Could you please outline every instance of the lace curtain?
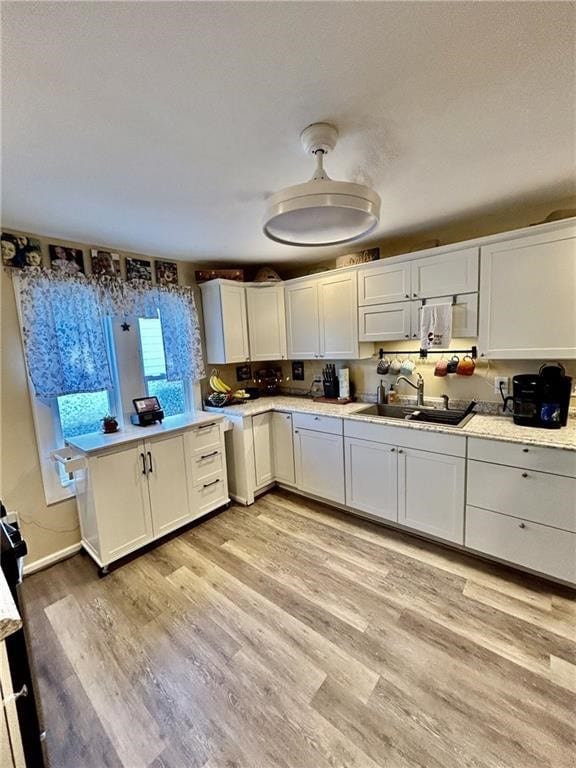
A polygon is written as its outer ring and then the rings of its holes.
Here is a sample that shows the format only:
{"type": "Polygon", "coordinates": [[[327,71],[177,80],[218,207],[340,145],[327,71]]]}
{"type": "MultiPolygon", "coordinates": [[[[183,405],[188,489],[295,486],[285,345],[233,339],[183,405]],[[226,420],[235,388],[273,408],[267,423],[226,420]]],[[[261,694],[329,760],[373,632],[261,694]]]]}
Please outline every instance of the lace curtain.
{"type": "Polygon", "coordinates": [[[31,379],[37,396],[50,397],[112,388],[112,379],[109,367],[103,321],[106,316],[121,317],[154,317],[161,316],[167,380],[198,379],[204,377],[204,372],[198,316],[193,292],[190,288],[174,286],[153,286],[143,281],[124,282],[116,278],[97,278],[90,276],[64,276],[44,269],[29,269],[19,275],[24,347],[31,379]]]}

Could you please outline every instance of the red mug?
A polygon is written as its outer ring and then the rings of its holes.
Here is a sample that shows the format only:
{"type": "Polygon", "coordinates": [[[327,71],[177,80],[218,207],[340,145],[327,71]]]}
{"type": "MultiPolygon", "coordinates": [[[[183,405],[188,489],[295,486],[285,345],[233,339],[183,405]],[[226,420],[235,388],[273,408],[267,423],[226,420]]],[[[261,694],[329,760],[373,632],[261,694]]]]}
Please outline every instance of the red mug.
{"type": "Polygon", "coordinates": [[[440,359],[436,364],[434,371],[434,376],[443,377],[447,375],[448,371],[448,361],[444,359],[440,359]]]}

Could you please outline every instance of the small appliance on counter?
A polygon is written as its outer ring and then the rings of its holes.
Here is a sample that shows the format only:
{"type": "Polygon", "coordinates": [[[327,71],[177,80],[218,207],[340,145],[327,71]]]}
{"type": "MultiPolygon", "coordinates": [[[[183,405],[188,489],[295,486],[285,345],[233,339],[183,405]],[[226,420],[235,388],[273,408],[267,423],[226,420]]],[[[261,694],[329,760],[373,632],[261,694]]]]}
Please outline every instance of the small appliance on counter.
{"type": "Polygon", "coordinates": [[[254,380],[258,386],[257,389],[259,395],[275,395],[279,393],[280,387],[284,379],[281,366],[268,366],[270,367],[260,369],[255,373],[254,380]]]}
{"type": "Polygon", "coordinates": [[[570,398],[572,387],[572,377],[566,376],[564,367],[560,363],[542,364],[538,374],[518,374],[513,377],[513,395],[504,399],[504,411],[507,411],[508,403],[512,401],[512,410],[514,423],[518,425],[554,429],[567,425],[570,398]]]}
{"type": "Polygon", "coordinates": [[[164,413],[156,396],[145,397],[133,399],[133,404],[135,409],[135,413],[131,414],[131,423],[138,426],[150,426],[158,422],[162,423],[164,417],[164,413]]]}

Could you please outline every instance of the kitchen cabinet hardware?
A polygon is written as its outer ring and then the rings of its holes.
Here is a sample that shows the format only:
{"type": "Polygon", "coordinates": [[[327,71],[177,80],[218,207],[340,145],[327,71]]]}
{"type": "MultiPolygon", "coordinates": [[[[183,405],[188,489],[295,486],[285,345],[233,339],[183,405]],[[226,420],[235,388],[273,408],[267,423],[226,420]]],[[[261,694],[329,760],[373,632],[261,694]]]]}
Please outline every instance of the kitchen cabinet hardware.
{"type": "Polygon", "coordinates": [[[215,422],[211,422],[211,423],[201,425],[197,428],[200,430],[206,429],[211,427],[215,426],[215,422]]]}
{"type": "Polygon", "coordinates": [[[527,472],[523,472],[522,475],[523,478],[528,478],[528,476],[529,476],[527,472]]]}
{"type": "Polygon", "coordinates": [[[144,453],[140,453],[140,455],[142,462],[142,474],[145,475],[147,474],[146,463],[145,457],[144,453]]]}
{"type": "Polygon", "coordinates": [[[200,456],[200,460],[203,460],[213,456],[218,455],[219,451],[217,450],[216,450],[206,454],[200,456]]]}
{"type": "Polygon", "coordinates": [[[403,454],[404,453],[403,449],[399,449],[398,452],[399,454],[403,454]]]}
{"type": "Polygon", "coordinates": [[[405,298],[409,299],[410,297],[410,296],[407,292],[405,295],[405,298]]]}
{"type": "Polygon", "coordinates": [[[409,338],[410,337],[409,334],[405,334],[405,338],[409,338]]]}
{"type": "Polygon", "coordinates": [[[519,523],[519,528],[524,529],[526,528],[526,524],[524,522],[520,522],[522,523],[519,523]]]}
{"type": "Polygon", "coordinates": [[[395,446],[394,448],[393,446],[390,450],[391,452],[395,452],[396,450],[395,446]]]}
{"type": "Polygon", "coordinates": [[[415,292],[413,292],[413,297],[416,298],[417,298],[418,294],[415,292]]]}
{"type": "Polygon", "coordinates": [[[297,434],[300,432],[298,430],[294,430],[294,433],[297,434]]]}
{"type": "Polygon", "coordinates": [[[220,482],[220,478],[215,479],[215,480],[208,483],[203,484],[203,488],[206,488],[214,485],[220,482]]]}
{"type": "Polygon", "coordinates": [[[149,473],[152,474],[153,472],[153,467],[152,456],[150,451],[147,452],[147,453],[149,465],[149,473]]]}
{"type": "Polygon", "coordinates": [[[529,448],[526,448],[526,447],[522,449],[524,453],[528,453],[529,452],[529,448]]]}

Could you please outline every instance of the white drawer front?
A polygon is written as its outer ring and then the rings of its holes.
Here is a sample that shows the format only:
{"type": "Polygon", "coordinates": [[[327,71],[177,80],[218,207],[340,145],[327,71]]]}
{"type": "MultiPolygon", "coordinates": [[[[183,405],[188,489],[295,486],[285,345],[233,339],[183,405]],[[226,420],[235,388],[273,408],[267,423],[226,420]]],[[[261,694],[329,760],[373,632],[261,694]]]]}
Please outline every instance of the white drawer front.
{"type": "Polygon", "coordinates": [[[494,512],[469,506],[466,513],[466,526],[465,545],[470,548],[496,557],[501,559],[568,582],[576,583],[576,534],[541,525],[527,520],[521,520],[494,512]]]}
{"type": "Polygon", "coordinates": [[[313,430],[333,434],[343,434],[343,427],[341,418],[299,413],[293,413],[293,427],[313,430]]]}
{"type": "Polygon", "coordinates": [[[365,421],[346,419],[344,423],[344,432],[345,436],[389,444],[419,450],[424,450],[448,455],[466,457],[466,438],[462,436],[430,431],[392,426],[388,423],[377,423],[365,421]]]}
{"type": "Polygon", "coordinates": [[[221,473],[223,470],[223,459],[221,447],[216,447],[203,450],[195,454],[192,470],[193,478],[194,482],[198,482],[216,473],[221,473]]]}
{"type": "Polygon", "coordinates": [[[215,476],[210,476],[204,479],[194,486],[192,492],[191,506],[194,510],[197,516],[204,514],[228,502],[227,489],[225,480],[222,473],[215,476]]]}
{"type": "Polygon", "coordinates": [[[472,460],[468,462],[467,499],[468,504],[562,529],[576,532],[576,479],[513,467],[486,463],[472,460]]]}
{"type": "Polygon", "coordinates": [[[570,451],[525,444],[481,439],[470,437],[468,444],[468,458],[536,470],[572,477],[576,477],[576,451],[570,451]]]}
{"type": "Polygon", "coordinates": [[[221,441],[220,425],[220,421],[215,421],[202,424],[189,431],[191,444],[194,455],[209,447],[219,445],[221,441]]]}

